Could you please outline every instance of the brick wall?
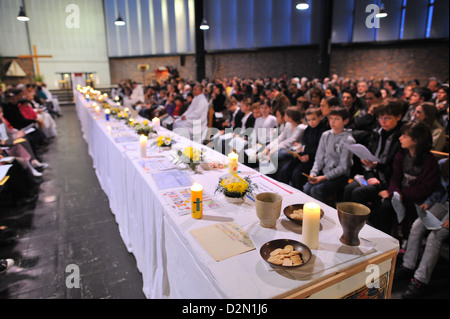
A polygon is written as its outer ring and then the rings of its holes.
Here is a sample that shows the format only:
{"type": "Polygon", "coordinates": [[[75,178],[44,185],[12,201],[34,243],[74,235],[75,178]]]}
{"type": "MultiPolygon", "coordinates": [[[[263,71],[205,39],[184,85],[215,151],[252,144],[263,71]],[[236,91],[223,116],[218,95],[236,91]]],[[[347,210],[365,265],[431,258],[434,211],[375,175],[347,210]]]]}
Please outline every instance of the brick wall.
{"type": "MultiPolygon", "coordinates": [[[[380,45],[369,45],[333,46],[330,67],[330,74],[336,73],[340,76],[358,79],[362,77],[380,79],[388,77],[397,81],[407,81],[413,79],[418,79],[425,85],[429,77],[435,76],[442,80],[449,79],[449,47],[448,42],[435,42],[425,44],[419,43],[380,45]]],[[[272,49],[253,51],[227,52],[208,53],[206,57],[206,75],[209,79],[239,77],[259,77],[272,76],[279,77],[284,75],[288,77],[297,76],[315,77],[319,72],[318,60],[319,50],[314,46],[300,48],[272,49]]],[[[182,78],[189,80],[195,80],[195,55],[185,55],[185,65],[181,66],[180,56],[168,56],[133,58],[110,58],[111,83],[116,84],[121,80],[129,78],[142,82],[142,74],[137,67],[141,63],[150,65],[150,70],[146,73],[149,80],[159,66],[172,66],[178,69],[182,78]]]]}
{"type": "Polygon", "coordinates": [[[339,47],[333,47],[331,58],[331,74],[336,73],[342,76],[357,79],[362,77],[380,79],[388,77],[398,82],[418,79],[422,85],[426,84],[429,77],[434,76],[443,81],[449,79],[449,44],[448,43],[408,44],[399,44],[384,46],[339,47]]]}
{"type": "MultiPolygon", "coordinates": [[[[206,69],[206,77],[210,79],[219,78],[230,78],[235,76],[242,77],[259,77],[272,76],[279,77],[284,75],[291,76],[297,75],[316,76],[317,72],[317,63],[318,49],[308,47],[301,49],[292,49],[276,50],[272,49],[265,51],[248,51],[229,53],[215,53],[207,54],[205,63],[206,69]]],[[[116,84],[120,81],[128,78],[142,82],[143,78],[142,72],[138,70],[138,64],[149,64],[150,69],[146,74],[147,81],[155,78],[155,70],[161,66],[171,66],[177,68],[182,78],[189,80],[196,80],[196,74],[195,55],[186,55],[184,66],[181,66],[181,60],[180,56],[167,56],[128,58],[111,58],[110,63],[111,83],[116,84]]]]}

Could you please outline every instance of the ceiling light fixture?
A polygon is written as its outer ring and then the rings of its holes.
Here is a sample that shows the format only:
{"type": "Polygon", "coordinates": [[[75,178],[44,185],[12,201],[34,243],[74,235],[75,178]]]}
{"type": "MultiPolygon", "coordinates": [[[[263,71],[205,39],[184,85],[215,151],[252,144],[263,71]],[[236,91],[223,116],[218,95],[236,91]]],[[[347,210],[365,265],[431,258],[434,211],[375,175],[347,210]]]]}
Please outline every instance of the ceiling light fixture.
{"type": "Polygon", "coordinates": [[[21,6],[20,9],[19,13],[17,17],[17,20],[22,21],[29,21],[29,17],[26,15],[25,10],[23,6],[21,6]]]}
{"type": "Polygon", "coordinates": [[[124,26],[126,23],[125,22],[120,15],[119,13],[117,20],[116,18],[115,25],[118,26],[124,26]]]}
{"type": "Polygon", "coordinates": [[[200,26],[200,29],[203,30],[209,30],[209,26],[207,21],[206,18],[203,18],[202,22],[200,26]]]}
{"type": "Polygon", "coordinates": [[[309,5],[306,0],[300,0],[298,4],[296,6],[297,9],[300,10],[307,10],[309,7],[309,5]]]}
{"type": "Polygon", "coordinates": [[[388,16],[386,9],[385,10],[383,3],[380,8],[378,13],[376,15],[377,18],[383,18],[388,16]]]}

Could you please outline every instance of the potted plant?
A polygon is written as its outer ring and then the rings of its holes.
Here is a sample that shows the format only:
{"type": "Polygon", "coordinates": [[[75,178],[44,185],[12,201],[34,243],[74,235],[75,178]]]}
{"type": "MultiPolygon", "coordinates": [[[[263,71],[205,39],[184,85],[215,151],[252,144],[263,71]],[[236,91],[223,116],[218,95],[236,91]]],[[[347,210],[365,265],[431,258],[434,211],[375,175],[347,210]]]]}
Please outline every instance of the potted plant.
{"type": "Polygon", "coordinates": [[[251,181],[249,177],[242,178],[236,174],[235,175],[231,175],[225,178],[221,178],[216,188],[215,193],[219,192],[223,194],[228,202],[235,203],[244,203],[244,198],[247,194],[251,194],[257,186],[251,181]]]}

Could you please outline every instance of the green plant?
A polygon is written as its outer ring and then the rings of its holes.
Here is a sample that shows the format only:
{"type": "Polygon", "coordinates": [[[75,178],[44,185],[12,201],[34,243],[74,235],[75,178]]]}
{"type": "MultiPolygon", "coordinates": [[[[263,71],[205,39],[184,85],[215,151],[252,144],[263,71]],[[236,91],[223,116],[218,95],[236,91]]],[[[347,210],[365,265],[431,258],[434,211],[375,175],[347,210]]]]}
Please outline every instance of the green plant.
{"type": "Polygon", "coordinates": [[[36,75],[34,79],[36,83],[37,82],[43,82],[44,78],[42,75],[36,75]]]}

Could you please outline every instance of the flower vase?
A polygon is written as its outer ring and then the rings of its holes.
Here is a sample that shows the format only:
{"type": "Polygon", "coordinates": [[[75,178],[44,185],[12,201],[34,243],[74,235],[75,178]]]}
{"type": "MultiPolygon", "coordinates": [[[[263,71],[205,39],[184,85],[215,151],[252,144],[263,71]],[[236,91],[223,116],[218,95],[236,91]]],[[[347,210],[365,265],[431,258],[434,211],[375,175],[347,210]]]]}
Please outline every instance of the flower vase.
{"type": "Polygon", "coordinates": [[[245,202],[244,197],[229,197],[225,195],[224,196],[226,201],[233,204],[241,204],[245,202]]]}

